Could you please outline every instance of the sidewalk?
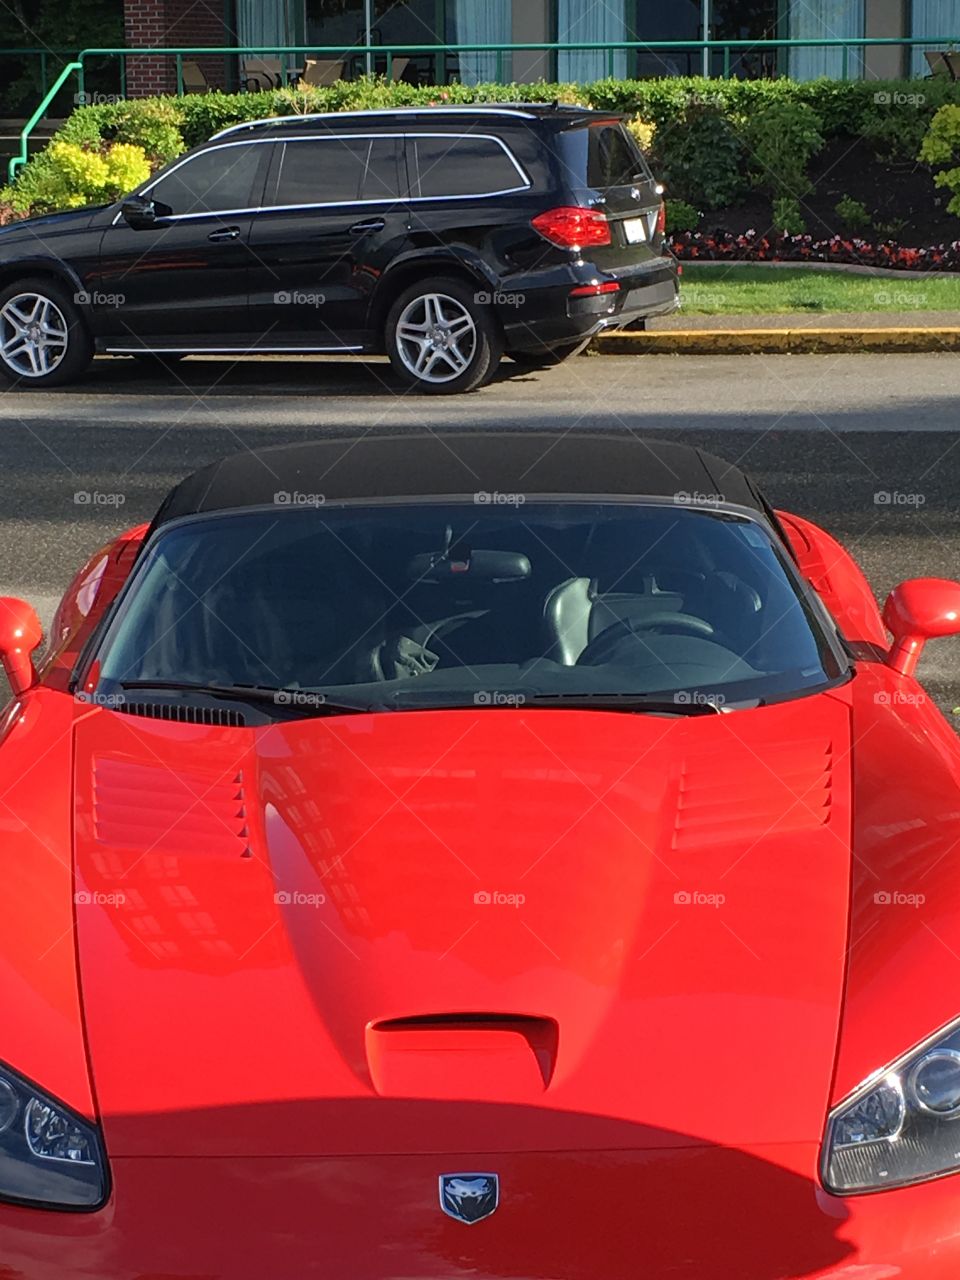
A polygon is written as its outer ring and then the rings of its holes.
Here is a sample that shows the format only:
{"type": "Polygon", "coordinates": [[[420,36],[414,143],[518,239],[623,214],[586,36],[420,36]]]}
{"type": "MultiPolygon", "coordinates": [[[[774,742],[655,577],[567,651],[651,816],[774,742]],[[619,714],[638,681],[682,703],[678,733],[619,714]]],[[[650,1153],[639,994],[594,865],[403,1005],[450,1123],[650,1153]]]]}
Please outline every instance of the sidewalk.
{"type": "Polygon", "coordinates": [[[745,315],[685,316],[682,312],[651,320],[647,332],[610,331],[599,336],[595,348],[606,354],[800,354],[844,352],[925,352],[960,351],[960,312],[913,311],[909,312],[751,314],[745,315]]]}

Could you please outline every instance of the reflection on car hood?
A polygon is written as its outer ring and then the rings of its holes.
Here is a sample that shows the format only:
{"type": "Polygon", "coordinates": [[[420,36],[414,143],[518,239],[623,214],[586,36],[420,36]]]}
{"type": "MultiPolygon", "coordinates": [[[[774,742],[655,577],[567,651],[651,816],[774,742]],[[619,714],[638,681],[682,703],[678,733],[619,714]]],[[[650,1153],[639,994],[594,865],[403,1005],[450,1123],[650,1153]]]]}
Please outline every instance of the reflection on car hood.
{"type": "Polygon", "coordinates": [[[725,1144],[819,1141],[833,1067],[843,975],[849,876],[849,711],[842,697],[826,694],[751,711],[689,719],[569,711],[459,710],[292,721],[259,729],[208,729],[98,711],[76,725],[75,788],[79,953],[94,1079],[111,1152],[330,1154],[355,1151],[535,1150],[630,1146],[638,1123],[725,1144]],[[296,1126],[237,1126],[236,1108],[246,1103],[303,1099],[296,1126]],[[502,1133],[471,1100],[521,1103],[502,1133]],[[453,1102],[430,1126],[419,1123],[416,1097],[453,1102]],[[362,1101],[376,1117],[358,1127],[343,1100],[362,1101]]]}

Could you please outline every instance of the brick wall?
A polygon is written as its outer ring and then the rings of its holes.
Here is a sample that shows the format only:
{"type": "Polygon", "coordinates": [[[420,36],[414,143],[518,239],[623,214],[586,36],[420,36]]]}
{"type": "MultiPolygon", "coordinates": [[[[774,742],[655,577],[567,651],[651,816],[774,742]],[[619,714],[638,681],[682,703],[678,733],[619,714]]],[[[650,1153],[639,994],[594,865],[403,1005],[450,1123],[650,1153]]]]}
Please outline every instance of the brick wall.
{"type": "MultiPolygon", "coordinates": [[[[233,44],[235,39],[224,23],[224,0],[125,0],[124,7],[126,44],[130,47],[177,47],[233,44]]],[[[175,59],[171,57],[139,58],[132,56],[127,59],[127,93],[129,97],[140,97],[176,91],[175,59]]],[[[191,59],[199,64],[208,82],[218,88],[228,87],[224,56],[213,55],[191,59]]]]}

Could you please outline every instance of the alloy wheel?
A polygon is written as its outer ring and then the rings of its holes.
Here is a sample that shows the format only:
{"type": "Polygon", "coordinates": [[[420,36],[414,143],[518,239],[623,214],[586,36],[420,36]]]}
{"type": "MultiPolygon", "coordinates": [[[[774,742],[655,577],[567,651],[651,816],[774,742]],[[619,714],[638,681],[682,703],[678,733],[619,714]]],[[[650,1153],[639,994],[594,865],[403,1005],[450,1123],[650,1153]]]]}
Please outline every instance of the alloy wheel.
{"type": "Polygon", "coordinates": [[[477,330],[473,318],[465,305],[447,294],[430,293],[414,298],[403,310],[397,322],[396,331],[397,350],[403,364],[416,378],[429,383],[446,383],[460,377],[469,367],[477,351],[477,330]]]}
{"type": "Polygon", "coordinates": [[[23,378],[39,378],[51,373],[60,363],[67,352],[69,337],[67,320],[57,304],[42,294],[26,292],[9,299],[0,310],[0,358],[13,373],[23,378]]]}

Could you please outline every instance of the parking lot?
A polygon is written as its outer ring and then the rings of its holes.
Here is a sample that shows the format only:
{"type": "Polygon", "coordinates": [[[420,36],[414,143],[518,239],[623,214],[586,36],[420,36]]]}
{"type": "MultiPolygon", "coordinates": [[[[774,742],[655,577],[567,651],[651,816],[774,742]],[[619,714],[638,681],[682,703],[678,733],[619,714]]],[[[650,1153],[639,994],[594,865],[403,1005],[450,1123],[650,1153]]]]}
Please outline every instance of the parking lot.
{"type": "MultiPolygon", "coordinates": [[[[386,363],[300,358],[243,362],[198,358],[149,377],[134,360],[100,359],[82,382],[64,391],[0,394],[0,590],[30,598],[48,620],[60,592],[85,556],[121,528],[149,519],[169,485],[194,468],[225,454],[310,438],[316,434],[429,429],[624,425],[640,437],[680,435],[741,465],[759,477],[774,503],[819,521],[853,550],[881,598],[901,577],[927,575],[956,577],[960,571],[960,398],[955,355],[900,356],[581,357],[546,373],[525,374],[506,361],[496,383],[473,396],[428,398],[402,393],[386,363]]],[[[929,645],[920,672],[947,712],[960,703],[960,640],[929,645]]]]}

